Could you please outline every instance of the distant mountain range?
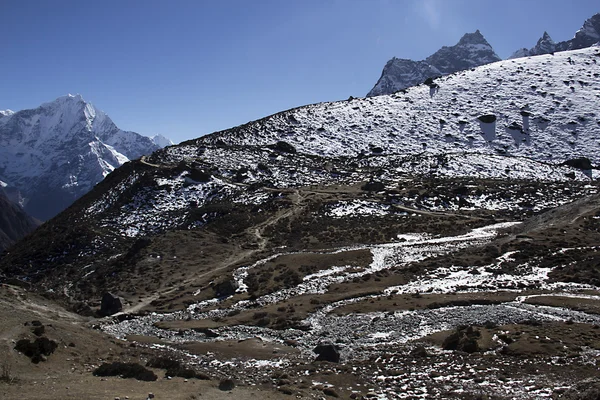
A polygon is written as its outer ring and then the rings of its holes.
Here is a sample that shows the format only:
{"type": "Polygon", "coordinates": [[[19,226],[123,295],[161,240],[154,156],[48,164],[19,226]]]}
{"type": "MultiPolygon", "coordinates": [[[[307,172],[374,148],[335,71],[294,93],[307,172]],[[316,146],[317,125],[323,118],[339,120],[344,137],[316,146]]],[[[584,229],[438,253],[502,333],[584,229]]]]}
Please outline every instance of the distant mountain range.
{"type": "Polygon", "coordinates": [[[579,49],[592,46],[600,41],[600,13],[593,15],[590,19],[585,21],[584,25],[576,32],[574,38],[563,42],[555,43],[547,32],[544,33],[535,46],[529,49],[523,48],[518,50],[509,57],[509,59],[536,55],[549,54],[560,51],[579,49]]]}
{"type": "Polygon", "coordinates": [[[161,135],[150,138],[134,132],[120,130],[108,116],[78,95],[67,95],[33,109],[16,112],[8,110],[0,112],[0,182],[11,200],[18,203],[31,215],[41,220],[47,220],[70,205],[73,201],[87,192],[113,170],[128,161],[150,153],[172,143],[161,135]]]}
{"type": "MultiPolygon", "coordinates": [[[[456,45],[449,47],[445,46],[421,62],[407,59],[393,58],[387,62],[378,81],[367,95],[369,97],[392,93],[422,83],[427,79],[449,74],[501,60],[479,30],[474,33],[466,33],[456,45]]],[[[530,49],[523,48],[516,51],[508,58],[515,58],[552,53],[560,51],[580,49],[591,46],[600,41],[600,12],[586,21],[581,29],[576,32],[575,37],[567,41],[555,43],[546,31],[535,46],[530,49]]]]}

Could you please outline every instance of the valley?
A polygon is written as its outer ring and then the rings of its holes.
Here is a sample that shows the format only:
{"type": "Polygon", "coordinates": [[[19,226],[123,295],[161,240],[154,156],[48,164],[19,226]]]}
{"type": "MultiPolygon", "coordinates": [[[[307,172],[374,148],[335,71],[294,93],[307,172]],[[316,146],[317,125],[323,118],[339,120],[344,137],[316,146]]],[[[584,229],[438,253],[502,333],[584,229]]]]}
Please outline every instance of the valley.
{"type": "Polygon", "coordinates": [[[5,360],[0,393],[7,398],[144,398],[190,399],[235,397],[390,399],[413,398],[512,399],[582,399],[599,394],[600,314],[600,197],[598,181],[600,119],[597,115],[600,81],[597,71],[598,46],[578,50],[503,61],[446,76],[389,95],[304,106],[160,150],[137,159],[125,161],[76,202],[6,251],[0,259],[0,360],[5,360]]]}

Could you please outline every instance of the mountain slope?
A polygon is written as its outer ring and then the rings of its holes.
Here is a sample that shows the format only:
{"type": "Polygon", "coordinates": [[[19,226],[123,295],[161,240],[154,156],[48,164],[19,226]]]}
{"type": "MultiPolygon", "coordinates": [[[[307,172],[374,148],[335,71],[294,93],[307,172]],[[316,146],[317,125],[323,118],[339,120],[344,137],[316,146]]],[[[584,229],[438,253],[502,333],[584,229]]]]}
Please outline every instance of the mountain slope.
{"type": "Polygon", "coordinates": [[[24,212],[20,207],[9,200],[0,186],[0,254],[11,245],[33,231],[39,224],[39,223],[24,212]]]}
{"type": "Polygon", "coordinates": [[[150,153],[160,147],[150,139],[139,134],[118,129],[109,117],[79,96],[68,95],[34,109],[16,112],[3,112],[0,116],[0,179],[9,184],[11,188],[21,192],[22,204],[27,212],[36,217],[43,220],[50,218],[86,192],[113,170],[128,161],[150,153]]]}
{"type": "Polygon", "coordinates": [[[379,80],[373,88],[367,95],[368,97],[394,93],[399,90],[423,83],[426,79],[452,73],[490,63],[500,60],[478,29],[475,33],[466,33],[456,45],[448,47],[446,45],[423,61],[415,61],[404,59],[392,58],[386,65],[379,80]]]}
{"type": "MultiPolygon", "coordinates": [[[[588,49],[496,63],[437,79],[432,86],[421,85],[393,95],[331,103],[315,104],[283,112],[242,126],[163,149],[115,171],[55,221],[40,228],[32,241],[17,247],[1,266],[11,275],[35,276],[54,288],[90,271],[69,272],[71,279],[52,272],[59,265],[93,265],[117,255],[138,254],[133,243],[150,236],[167,234],[172,231],[200,229],[223,215],[231,216],[218,231],[227,236],[261,221],[291,200],[279,203],[280,192],[306,186],[357,185],[374,179],[376,191],[408,176],[435,178],[562,182],[577,186],[551,202],[535,196],[547,196],[545,191],[526,199],[515,200],[511,208],[533,210],[562,202],[578,191],[594,172],[589,167],[600,163],[600,125],[596,113],[600,99],[600,78],[594,62],[600,58],[599,48],[588,49]],[[264,211],[250,215],[252,209],[264,211]],[[566,162],[582,169],[570,168],[566,162]]],[[[419,207],[430,209],[460,207],[457,198],[441,195],[418,201],[419,207]]],[[[481,193],[461,205],[491,202],[481,193]]],[[[97,273],[115,266],[110,262],[95,269],[97,273]]],[[[97,275],[106,282],[107,272],[97,275]]]]}
{"type": "Polygon", "coordinates": [[[174,155],[195,154],[201,143],[265,146],[284,139],[302,153],[332,157],[365,155],[416,154],[426,153],[439,154],[470,152],[527,157],[534,160],[552,162],[562,162],[568,159],[585,156],[597,164],[600,160],[597,138],[600,132],[595,108],[598,102],[600,77],[596,69],[600,51],[598,47],[541,57],[498,62],[437,79],[431,84],[409,88],[396,94],[343,102],[317,104],[284,112],[262,120],[168,149],[165,153],[174,155]]]}
{"type": "MultiPolygon", "coordinates": [[[[165,149],[122,165],[67,209],[10,249],[0,261],[0,279],[45,293],[85,316],[99,312],[106,291],[120,297],[124,313],[94,320],[94,326],[143,354],[160,354],[188,367],[184,376],[227,377],[267,393],[297,393],[303,397],[398,397],[465,398],[483,395],[492,398],[541,398],[589,377],[597,377],[597,365],[590,362],[600,349],[599,285],[600,197],[593,167],[598,165],[599,48],[499,62],[447,76],[393,95],[301,107],[165,149]],[[448,365],[444,380],[431,372],[448,365]]],[[[129,360],[129,354],[111,351],[110,360],[129,360]]]]}

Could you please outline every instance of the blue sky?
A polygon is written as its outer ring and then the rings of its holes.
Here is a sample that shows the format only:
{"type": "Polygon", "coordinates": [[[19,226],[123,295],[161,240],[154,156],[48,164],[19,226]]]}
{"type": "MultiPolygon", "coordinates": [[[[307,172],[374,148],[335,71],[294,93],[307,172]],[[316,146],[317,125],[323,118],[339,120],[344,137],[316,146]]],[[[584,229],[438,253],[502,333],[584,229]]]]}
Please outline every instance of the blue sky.
{"type": "Polygon", "coordinates": [[[290,108],[311,103],[364,96],[376,82],[386,61],[393,57],[423,59],[444,45],[454,45],[464,33],[479,29],[502,59],[521,47],[532,47],[546,29],[555,42],[570,39],[587,18],[600,11],[600,3],[596,0],[383,0],[176,0],[172,1],[138,0],[69,1],[65,0],[0,0],[0,109],[17,110],[34,107],[68,93],[78,93],[108,114],[120,128],[148,135],[160,133],[177,142],[234,126],[290,108]]]}

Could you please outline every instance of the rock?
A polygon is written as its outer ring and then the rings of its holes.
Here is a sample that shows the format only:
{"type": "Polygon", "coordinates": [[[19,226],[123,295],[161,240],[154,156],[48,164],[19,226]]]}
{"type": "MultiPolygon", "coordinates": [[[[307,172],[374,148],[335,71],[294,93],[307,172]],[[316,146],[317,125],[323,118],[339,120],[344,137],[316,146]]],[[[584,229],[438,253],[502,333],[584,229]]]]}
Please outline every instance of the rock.
{"type": "Polygon", "coordinates": [[[275,145],[269,146],[276,150],[285,153],[296,153],[296,148],[292,145],[284,141],[278,141],[275,145]]]}
{"type": "Polygon", "coordinates": [[[324,394],[328,396],[338,398],[339,396],[337,392],[332,388],[324,388],[323,391],[324,394]]]}
{"type": "Polygon", "coordinates": [[[232,279],[227,279],[217,282],[213,285],[213,289],[218,297],[225,297],[234,295],[238,287],[237,282],[232,279]]]}
{"type": "Polygon", "coordinates": [[[226,378],[228,379],[222,379],[219,383],[219,389],[223,391],[230,391],[235,388],[235,383],[232,379],[226,378]]]}
{"type": "Polygon", "coordinates": [[[491,123],[495,122],[497,118],[496,115],[490,114],[485,114],[487,115],[482,115],[478,117],[478,120],[482,122],[483,123],[491,123]]]}
{"type": "Polygon", "coordinates": [[[120,298],[112,294],[107,292],[103,296],[101,301],[100,314],[104,316],[112,315],[121,311],[122,309],[122,304],[120,298]]]}
{"type": "Polygon", "coordinates": [[[319,354],[315,361],[324,361],[336,363],[339,363],[340,359],[340,355],[338,347],[332,344],[318,344],[313,350],[314,353],[319,354]]]}
{"type": "Polygon", "coordinates": [[[591,160],[585,157],[581,157],[579,158],[571,159],[564,161],[564,165],[570,166],[570,167],[582,170],[588,170],[592,169],[592,165],[591,160]]]}
{"type": "Polygon", "coordinates": [[[42,325],[38,326],[36,326],[32,329],[32,333],[35,335],[39,337],[42,336],[45,332],[45,327],[42,325]]]}
{"type": "Polygon", "coordinates": [[[418,346],[411,350],[410,355],[413,357],[418,358],[422,358],[430,356],[424,346],[418,346]]]}
{"type": "Polygon", "coordinates": [[[385,185],[381,182],[371,181],[361,186],[362,190],[366,191],[370,191],[379,192],[385,190],[385,185]]]}
{"type": "Polygon", "coordinates": [[[468,353],[472,353],[480,351],[478,340],[481,335],[480,331],[471,326],[466,327],[459,327],[444,340],[442,347],[446,350],[456,350],[468,353]]]}
{"type": "Polygon", "coordinates": [[[600,398],[600,380],[597,378],[589,378],[578,382],[573,386],[569,389],[564,392],[560,398],[568,400],[595,400],[600,398]]]}

